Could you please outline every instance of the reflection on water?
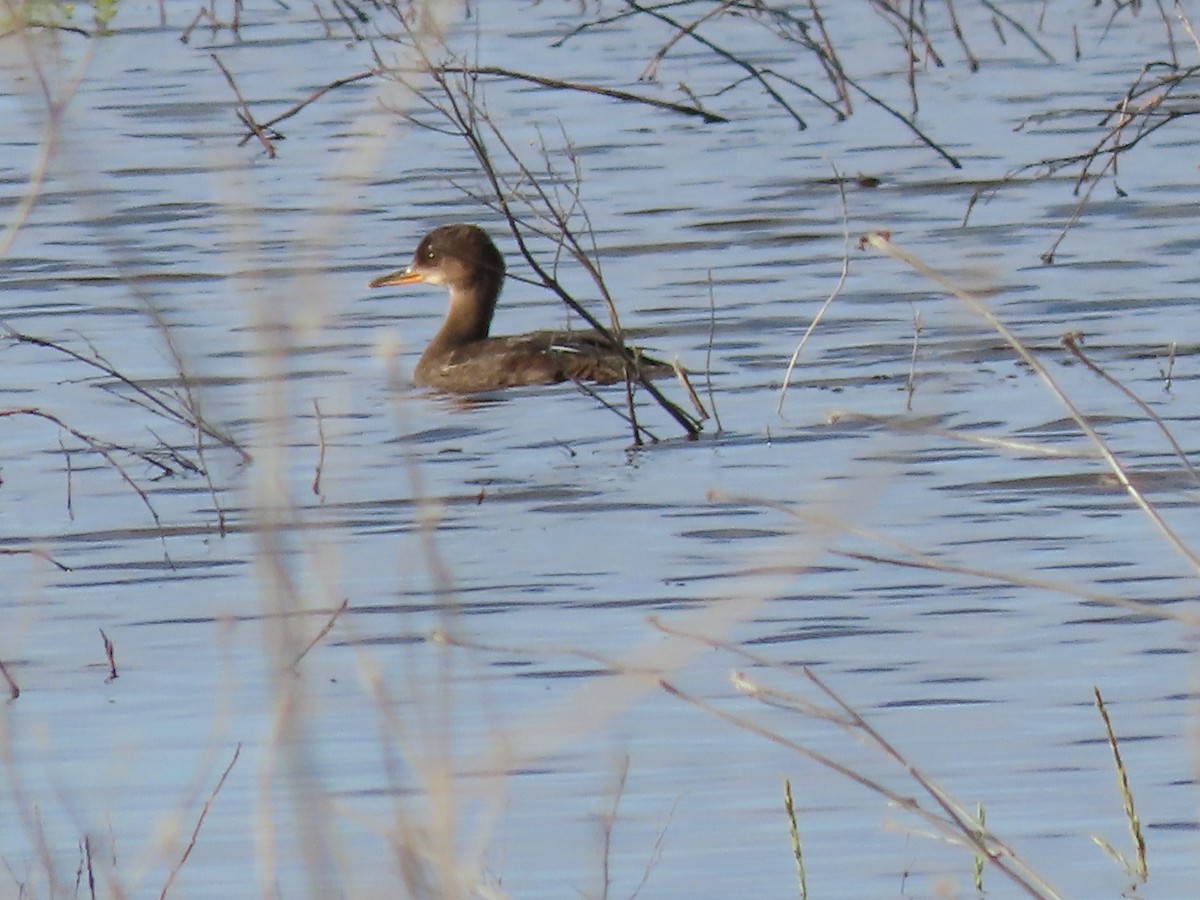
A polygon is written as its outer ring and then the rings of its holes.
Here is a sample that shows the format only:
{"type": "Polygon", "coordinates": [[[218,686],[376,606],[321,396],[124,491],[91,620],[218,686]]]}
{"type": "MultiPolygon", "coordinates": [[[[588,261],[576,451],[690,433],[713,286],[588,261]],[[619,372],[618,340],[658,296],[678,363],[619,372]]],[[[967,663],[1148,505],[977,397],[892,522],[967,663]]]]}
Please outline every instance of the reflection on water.
{"type": "MultiPolygon", "coordinates": [[[[885,227],[899,244],[976,291],[1031,345],[1185,540],[1194,532],[1194,486],[1149,418],[1056,347],[1064,331],[1084,330],[1088,354],[1154,408],[1186,450],[1195,447],[1192,222],[1197,197],[1191,156],[1147,141],[1121,173],[1127,197],[1092,203],[1049,267],[1038,260],[1075,208],[1067,180],[1017,181],[982,199],[962,226],[971,193],[1024,162],[1080,152],[1093,137],[1077,127],[1012,130],[1031,111],[1111,104],[1163,35],[1150,15],[1120,22],[1121,40],[1102,40],[1102,21],[1081,18],[1082,60],[1052,66],[1025,40],[999,45],[987,16],[960,9],[984,67],[974,76],[958,58],[922,74],[919,123],[965,164],[960,174],[869,105],[842,125],[810,110],[802,133],[760,92],[741,87],[735,101],[705,95],[726,76],[694,45],[666,55],[659,85],[630,83],[659,45],[628,20],[549,46],[583,20],[557,5],[531,4],[505,17],[478,4],[449,40],[492,64],[672,97],[675,79],[734,121],[712,126],[643,106],[493,80],[485,85],[489,114],[521,150],[571,141],[605,276],[637,341],[711,379],[720,422],[694,443],[644,398],[638,415],[664,441],[633,451],[623,420],[568,385],[462,401],[406,389],[405,378],[442,314],[442,296],[371,294],[365,285],[435,223],[482,221],[515,262],[516,248],[493,212],[461,189],[488,195],[462,140],[398,122],[404,92],[372,82],[334,91],[286,122],[275,161],[239,138],[229,86],[206,55],[215,47],[261,118],[373,62],[367,44],[345,40],[350,23],[297,10],[229,32],[156,25],[156,12],[122,7],[115,35],[93,42],[68,34],[6,40],[0,203],[13,218],[38,164],[45,117],[23,54],[33,51],[61,85],[84,64],[37,202],[4,259],[4,324],[77,353],[10,342],[0,406],[57,416],[4,415],[0,526],[5,592],[0,657],[23,691],[3,712],[6,773],[0,856],[44,895],[46,855],[65,887],[87,832],[126,885],[163,885],[236,743],[242,747],[177,883],[191,895],[245,896],[273,839],[281,896],[349,871],[329,895],[362,896],[396,884],[388,842],[399,797],[418,811],[442,761],[454,767],[463,870],[488,872],[506,895],[633,894],[647,869],[653,896],[780,896],[796,889],[779,788],[790,777],[814,896],[971,891],[971,859],[959,849],[906,836],[917,822],[788,748],[717,721],[706,702],[836,759],[908,797],[918,790],[894,764],[828,725],[737,693],[729,671],[787,694],[811,689],[796,667],[808,665],[926,773],[968,806],[984,802],[989,825],[1055,884],[1080,897],[1117,894],[1125,876],[1091,846],[1092,833],[1124,848],[1126,827],[1091,687],[1102,688],[1123,745],[1160,892],[1181,897],[1194,880],[1188,633],[1176,622],[1087,599],[1098,594],[1191,614],[1194,573],[1128,499],[1047,391],[989,329],[927,279],[880,255],[848,249],[844,235],[885,227]],[[776,413],[786,362],[849,256],[847,281],[802,355],[781,415],[776,413]],[[297,808],[337,823],[324,850],[297,852],[297,808]],[[244,443],[254,460],[196,436],[196,416],[244,443]],[[961,441],[962,434],[1071,450],[1060,457],[961,441]],[[898,542],[958,570],[900,567],[898,542]],[[113,638],[119,677],[111,682],[97,628],[113,638]],[[155,465],[168,450],[208,473],[155,465]],[[986,570],[1034,580],[1027,588],[979,577],[986,570]],[[277,673],[332,621],[292,674],[277,673]],[[607,839],[596,822],[618,804],[607,839]],[[166,418],[156,398],[193,416],[166,418]]],[[[502,298],[496,331],[514,333],[564,323],[553,297],[513,281],[502,298]]],[[[841,8],[831,18],[843,57],[862,65],[888,37],[848,29],[841,8]]],[[[1069,24],[1048,21],[1037,40],[1069,60],[1069,24]]],[[[871,82],[903,98],[895,59],[881,54],[871,82]]],[[[558,275],[584,297],[588,281],[564,259],[558,275]]],[[[757,47],[760,33],[732,31],[735,47],[757,47]]]]}

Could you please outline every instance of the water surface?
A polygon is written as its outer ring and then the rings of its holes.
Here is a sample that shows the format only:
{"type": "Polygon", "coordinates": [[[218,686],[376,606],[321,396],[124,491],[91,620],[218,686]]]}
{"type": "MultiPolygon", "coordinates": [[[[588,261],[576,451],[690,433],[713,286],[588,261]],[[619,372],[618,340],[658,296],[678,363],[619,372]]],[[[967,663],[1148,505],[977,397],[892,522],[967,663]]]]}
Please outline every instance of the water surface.
{"type": "MultiPolygon", "coordinates": [[[[895,540],[956,567],[997,571],[1191,613],[1196,575],[1109,477],[1056,400],[983,322],[900,262],[851,248],[847,282],[799,361],[782,415],[776,411],[787,358],[841,273],[848,234],[887,228],[896,242],[985,296],[1101,431],[1180,535],[1196,533],[1195,486],[1148,417],[1056,346],[1063,332],[1081,330],[1096,361],[1152,405],[1187,451],[1197,445],[1193,364],[1195,165],[1183,126],[1165,129],[1122,163],[1119,198],[1104,184],[1049,266],[1040,260],[1075,207],[1068,178],[1015,180],[965,214],[972,192],[1026,163],[1088,149],[1094,118],[1012,130],[1034,112],[1111,106],[1164,40],[1161,20],[1054,15],[1039,34],[1056,63],[1012,35],[1001,45],[984,9],[959,10],[983,69],[971,75],[943,22],[933,23],[947,66],[921,73],[921,126],[964,163],[957,171],[866,102],[842,125],[810,103],[804,131],[751,85],[710,97],[738,76],[693,43],[668,54],[656,85],[635,80],[670,30],[627,18],[552,45],[596,12],[571,5],[494,3],[451,18],[448,45],[480,62],[684,101],[680,81],[731,122],[717,126],[644,106],[484,78],[488,114],[527,161],[566,166],[569,139],[604,274],[627,326],[656,352],[711,376],[719,419],[694,443],[645,399],[639,414],[661,442],[634,450],[623,422],[573,386],[517,391],[469,403],[408,389],[404,381],[445,307],[437,291],[368,291],[368,279],[401,263],[428,229],[445,221],[481,221],[516,260],[502,221],[474,196],[488,191],[463,141],[402,122],[412,96],[380,79],[334,91],[284,124],[276,160],[242,136],[216,51],[261,119],[374,61],[331,13],[332,38],[312,10],[248,10],[240,37],[158,20],[152,5],[122,7],[113,36],[39,35],[6,41],[0,202],[10,217],[28,188],[47,117],[28,75],[30,50],[60,86],[82,70],[35,207],[4,258],[4,323],[106,362],[137,385],[177,391],[181,364],[205,412],[255,457],[206,443],[207,479],[116,453],[141,495],[102,457],[46,419],[5,417],[0,546],[51,556],[5,555],[1,656],[23,691],[3,712],[6,796],[0,855],[41,897],[52,870],[68,895],[85,833],[129,894],[160,892],[235,745],[242,748],[172,892],[194,896],[391,894],[398,807],[432,832],[448,803],[434,763],[449,762],[462,876],[510,896],[604,895],[602,818],[620,798],[608,846],[609,896],[651,896],[786,896],[796,891],[780,785],[791,778],[813,895],[850,897],[972,892],[970,854],[924,837],[918,820],[791,750],[718,720],[703,702],[827,755],[907,796],[919,791],[898,766],[827,724],[738,694],[729,673],[816,699],[797,667],[810,666],[918,767],[968,806],[984,802],[989,826],[1067,896],[1117,896],[1127,879],[1090,841],[1096,833],[1128,853],[1126,826],[1092,686],[1107,697],[1150,847],[1152,888],[1179,897],[1194,883],[1192,633],[1176,621],[1047,589],[885,563],[895,540]],[[960,434],[1016,438],[1078,453],[1059,457],[964,443],[960,434]],[[291,675],[278,672],[345,600],[349,608],[291,675]],[[109,682],[98,628],[114,639],[120,678],[109,682]],[[723,651],[657,630],[651,621],[723,641],[723,651]],[[835,171],[880,181],[846,186],[844,222],[835,171]],[[329,857],[296,834],[315,822],[329,857]],[[1082,59],[1073,60],[1070,25],[1079,25],[1082,59]]],[[[193,459],[194,434],[131,400],[131,389],[46,346],[7,345],[2,407],[51,412],[80,433],[124,447],[168,442],[193,459]]],[[[841,54],[878,91],[903,107],[907,95],[893,31],[845,5],[828,15],[841,54]]],[[[512,333],[566,321],[551,295],[510,281],[495,330],[512,333]]],[[[748,24],[719,33],[747,57],[814,78],[809,62],[748,24]]],[[[381,13],[363,27],[384,59],[412,63],[409,46],[381,13]]],[[[566,261],[563,282],[593,300],[586,276],[566,261]]],[[[993,871],[988,893],[1016,891],[993,871]]]]}

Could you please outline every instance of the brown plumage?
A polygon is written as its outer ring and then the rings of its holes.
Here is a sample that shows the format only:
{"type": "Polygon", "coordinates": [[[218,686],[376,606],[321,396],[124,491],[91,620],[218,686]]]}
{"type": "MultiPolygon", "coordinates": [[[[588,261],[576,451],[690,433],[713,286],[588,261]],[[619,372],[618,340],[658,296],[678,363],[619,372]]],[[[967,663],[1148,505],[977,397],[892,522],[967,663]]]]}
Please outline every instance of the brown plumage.
{"type": "MultiPolygon", "coordinates": [[[[445,286],[449,292],[449,306],[443,323],[415,366],[415,384],[457,393],[475,393],[513,386],[551,384],[572,380],[607,384],[626,380],[626,358],[603,336],[595,331],[572,332],[540,331],[517,336],[489,337],[489,330],[505,274],[504,258],[485,232],[475,225],[459,224],[439,227],[423,237],[408,267],[370,281],[370,287],[423,283],[445,286]]],[[[641,373],[653,377],[673,371],[669,365],[633,350],[641,373]]]]}

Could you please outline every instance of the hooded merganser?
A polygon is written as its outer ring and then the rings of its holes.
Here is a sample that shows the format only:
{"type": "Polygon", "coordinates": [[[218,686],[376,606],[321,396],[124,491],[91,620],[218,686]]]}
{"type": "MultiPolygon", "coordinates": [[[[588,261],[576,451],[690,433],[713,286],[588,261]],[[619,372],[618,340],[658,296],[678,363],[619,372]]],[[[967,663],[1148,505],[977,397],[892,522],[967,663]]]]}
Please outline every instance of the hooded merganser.
{"type": "Polygon", "coordinates": [[[634,350],[629,359],[606,336],[594,331],[572,332],[540,331],[518,336],[489,337],[489,330],[505,274],[504,258],[486,233],[476,225],[458,224],[438,227],[420,241],[411,263],[404,269],[373,279],[369,287],[423,283],[445,286],[449,292],[449,307],[442,325],[418,361],[413,374],[414,384],[456,393],[475,393],[513,386],[553,384],[569,380],[609,384],[643,376],[658,376],[674,371],[670,365],[634,350]]]}

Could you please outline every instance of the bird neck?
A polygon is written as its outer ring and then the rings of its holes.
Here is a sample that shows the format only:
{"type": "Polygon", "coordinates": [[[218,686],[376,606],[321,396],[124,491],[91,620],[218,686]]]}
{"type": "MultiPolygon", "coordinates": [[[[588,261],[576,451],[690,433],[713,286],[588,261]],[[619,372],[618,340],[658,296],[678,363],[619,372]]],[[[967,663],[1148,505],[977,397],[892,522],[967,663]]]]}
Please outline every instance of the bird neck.
{"type": "Polygon", "coordinates": [[[492,279],[478,278],[474,282],[450,286],[450,301],[446,316],[433,342],[443,347],[453,347],[485,339],[488,335],[499,293],[499,284],[492,279]]]}

